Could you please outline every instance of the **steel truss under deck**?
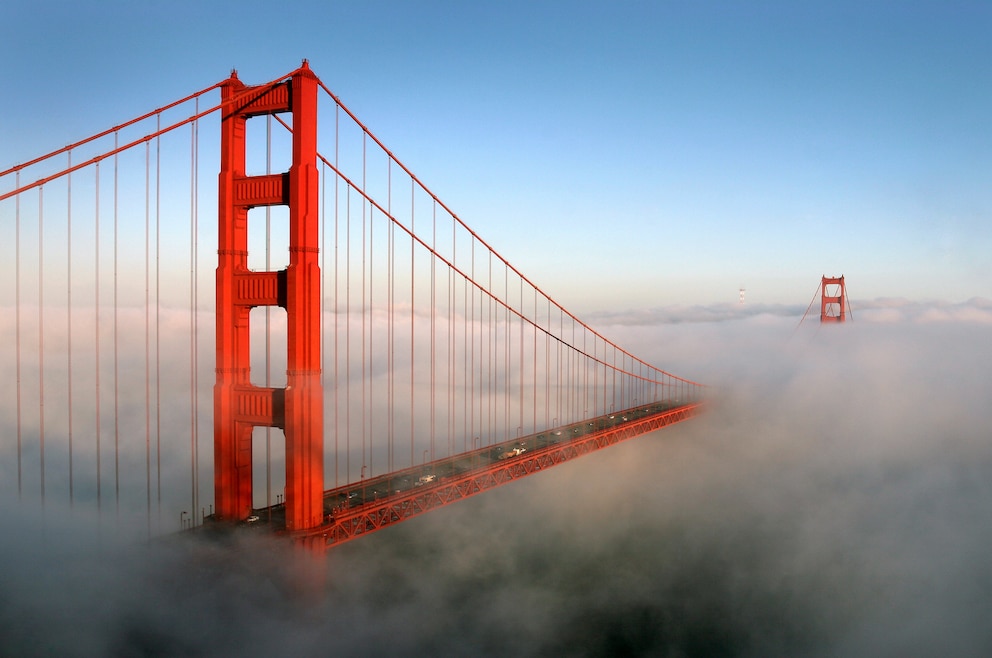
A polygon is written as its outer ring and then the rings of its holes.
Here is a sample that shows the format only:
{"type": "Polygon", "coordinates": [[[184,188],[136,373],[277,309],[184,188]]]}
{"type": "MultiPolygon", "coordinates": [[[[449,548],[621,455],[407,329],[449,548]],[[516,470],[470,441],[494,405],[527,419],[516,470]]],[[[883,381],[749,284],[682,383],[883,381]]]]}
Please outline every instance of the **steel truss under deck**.
{"type": "Polygon", "coordinates": [[[285,533],[315,549],[336,546],[348,541],[590,453],[691,418],[701,412],[702,402],[657,410],[647,407],[640,407],[491,446],[388,476],[342,487],[324,493],[326,522],[313,530],[285,533]],[[420,473],[446,470],[452,472],[438,474],[432,482],[369,500],[364,499],[369,492],[398,481],[406,481],[420,473]],[[538,442],[547,438],[547,443],[502,460],[491,456],[514,445],[538,442]],[[362,498],[351,504],[349,496],[362,498]]]}

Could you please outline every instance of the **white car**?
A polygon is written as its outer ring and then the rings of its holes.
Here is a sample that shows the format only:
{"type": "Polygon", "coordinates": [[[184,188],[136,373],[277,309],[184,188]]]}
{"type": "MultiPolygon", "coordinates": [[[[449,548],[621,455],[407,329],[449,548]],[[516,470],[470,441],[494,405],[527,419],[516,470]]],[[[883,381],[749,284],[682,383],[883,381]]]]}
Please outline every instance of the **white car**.
{"type": "Polygon", "coordinates": [[[509,450],[503,453],[499,457],[499,459],[505,459],[517,456],[521,454],[526,451],[526,448],[521,447],[517,447],[509,450]]]}

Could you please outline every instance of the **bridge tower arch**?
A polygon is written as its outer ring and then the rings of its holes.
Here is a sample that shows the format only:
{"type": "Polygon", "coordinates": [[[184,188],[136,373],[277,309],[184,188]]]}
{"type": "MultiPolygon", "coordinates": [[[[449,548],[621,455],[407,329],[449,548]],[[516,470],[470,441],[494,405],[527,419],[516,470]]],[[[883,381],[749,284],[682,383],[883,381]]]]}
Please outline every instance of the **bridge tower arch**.
{"type": "Polygon", "coordinates": [[[286,445],[286,529],[303,530],[319,526],[323,520],[323,395],[321,379],[319,232],[319,191],[316,161],[318,81],[306,61],[284,82],[254,87],[244,85],[234,72],[222,85],[221,160],[219,179],[218,262],[216,273],[216,382],[214,388],[214,439],[215,501],[217,518],[234,521],[246,519],[252,511],[252,428],[275,427],[283,429],[286,445]],[[287,375],[285,388],[258,387],[250,383],[249,315],[251,308],[265,305],[285,308],[287,320],[287,375]],[[252,117],[292,112],[292,163],[287,173],[246,176],[246,121],[252,117]],[[251,207],[284,205],[289,207],[289,264],[285,270],[266,272],[248,269],[248,212],[251,207]]]}

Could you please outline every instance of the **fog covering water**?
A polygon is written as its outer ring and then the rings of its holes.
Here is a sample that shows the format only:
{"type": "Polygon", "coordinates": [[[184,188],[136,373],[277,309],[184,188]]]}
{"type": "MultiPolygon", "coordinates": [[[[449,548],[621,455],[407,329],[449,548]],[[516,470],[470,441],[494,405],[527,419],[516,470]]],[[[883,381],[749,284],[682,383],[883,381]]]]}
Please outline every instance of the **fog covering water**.
{"type": "Polygon", "coordinates": [[[992,303],[978,298],[962,304],[918,304],[892,300],[860,305],[853,322],[840,326],[796,325],[802,308],[676,309],[593,318],[594,326],[649,361],[711,385],[709,411],[696,419],[622,444],[339,547],[317,561],[281,543],[253,536],[224,541],[127,542],[89,539],[81,511],[66,519],[51,506],[43,513],[3,501],[5,522],[0,547],[0,655],[121,656],[325,655],[606,656],[986,656],[992,654],[992,450],[992,303]]]}

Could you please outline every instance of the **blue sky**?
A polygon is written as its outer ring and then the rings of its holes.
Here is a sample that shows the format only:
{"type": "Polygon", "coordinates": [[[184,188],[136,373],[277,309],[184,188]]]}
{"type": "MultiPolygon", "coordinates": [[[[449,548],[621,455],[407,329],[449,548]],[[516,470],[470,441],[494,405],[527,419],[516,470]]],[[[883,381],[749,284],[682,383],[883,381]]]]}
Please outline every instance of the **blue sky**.
{"type": "Polygon", "coordinates": [[[8,166],[118,123],[224,78],[234,67],[247,83],[268,81],[308,60],[319,76],[404,162],[482,237],[567,308],[580,314],[677,305],[736,303],[739,287],[746,287],[748,303],[807,305],[822,275],[846,274],[852,303],[884,297],[952,301],[992,296],[992,192],[992,5],[982,2],[501,2],[303,2],[278,10],[264,2],[14,2],[0,7],[0,83],[6,91],[0,109],[0,165],[8,166]]]}
{"type": "MultiPolygon", "coordinates": [[[[0,647],[45,646],[110,655],[155,646],[208,654],[235,644],[269,655],[279,650],[396,654],[439,653],[561,653],[594,646],[596,628],[617,629],[616,638],[657,639],[658,653],[689,652],[698,637],[729,653],[738,645],[766,655],[988,654],[991,426],[992,205],[992,1],[716,0],[429,2],[416,1],[2,0],[0,16],[0,170],[132,118],[239,72],[245,83],[262,83],[295,69],[303,58],[392,151],[478,233],[553,298],[637,356],[712,387],[719,404],[697,420],[550,472],[357,542],[335,553],[328,596],[316,616],[272,615],[300,603],[278,599],[287,562],[269,545],[180,588],[174,585],[190,563],[166,551],[118,552],[106,524],[79,503],[63,518],[66,446],[57,433],[76,415],[77,482],[84,481],[96,450],[109,451],[109,422],[102,448],[93,445],[85,374],[97,328],[83,312],[63,326],[61,300],[37,358],[56,369],[74,343],[77,385],[74,412],[56,376],[26,395],[27,422],[47,417],[49,503],[43,515],[27,504],[12,510],[14,476],[0,477],[0,508],[19,530],[0,544],[0,581],[14,606],[0,607],[0,647]],[[845,274],[856,320],[840,332],[796,327],[823,274],[845,274]],[[745,312],[736,305],[741,286],[748,290],[745,312]],[[43,586],[60,573],[58,593],[43,586]]],[[[147,401],[149,375],[142,308],[126,307],[120,324],[126,377],[121,406],[125,520],[132,505],[142,508],[132,530],[146,533],[147,401]]],[[[164,413],[166,438],[188,431],[187,318],[181,305],[165,308],[164,413]]],[[[155,522],[177,526],[189,495],[187,441],[163,442],[167,513],[155,522]]],[[[214,354],[199,350],[199,421],[208,423],[214,354]]],[[[198,483],[209,506],[210,434],[200,429],[198,483]]],[[[19,381],[7,376],[0,422],[12,427],[19,381]]],[[[15,431],[0,431],[0,469],[12,474],[15,431]]],[[[29,439],[24,462],[31,492],[39,471],[29,439]]],[[[11,345],[15,319],[0,313],[0,332],[11,345]]],[[[10,254],[9,203],[0,213],[10,254]]],[[[207,321],[199,325],[200,341],[212,341],[207,321]]],[[[1,351],[9,374],[15,354],[1,351]]],[[[216,546],[188,554],[215,556],[216,546]]]]}

